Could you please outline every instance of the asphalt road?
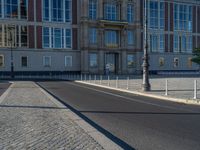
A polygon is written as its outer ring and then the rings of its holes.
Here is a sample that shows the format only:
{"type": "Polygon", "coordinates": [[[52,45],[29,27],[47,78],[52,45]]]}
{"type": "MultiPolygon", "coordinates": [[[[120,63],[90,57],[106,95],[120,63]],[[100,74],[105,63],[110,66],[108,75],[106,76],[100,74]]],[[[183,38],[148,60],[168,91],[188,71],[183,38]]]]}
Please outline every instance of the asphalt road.
{"type": "Polygon", "coordinates": [[[6,82],[0,82],[0,96],[7,90],[10,85],[10,83],[6,82]]]}
{"type": "Polygon", "coordinates": [[[121,145],[125,149],[130,149],[147,150],[200,150],[200,107],[196,106],[191,106],[158,100],[130,94],[115,91],[72,82],[39,82],[39,84],[52,94],[58,98],[75,111],[88,121],[93,121],[97,128],[114,141],[121,145]]]}

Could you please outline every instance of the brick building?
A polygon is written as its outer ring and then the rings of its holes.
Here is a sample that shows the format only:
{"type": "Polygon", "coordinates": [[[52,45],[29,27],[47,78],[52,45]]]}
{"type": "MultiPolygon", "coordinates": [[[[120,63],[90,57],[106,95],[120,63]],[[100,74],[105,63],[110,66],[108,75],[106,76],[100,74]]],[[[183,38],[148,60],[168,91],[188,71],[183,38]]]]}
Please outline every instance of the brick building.
{"type": "MultiPolygon", "coordinates": [[[[40,74],[52,72],[75,72],[103,74],[107,71],[117,74],[126,74],[141,73],[142,69],[143,40],[144,6],[144,0],[0,0],[0,73],[9,74],[11,66],[11,48],[13,53],[14,70],[16,74],[23,74],[27,73],[36,74],[40,74]]],[[[148,36],[150,59],[150,71],[155,73],[161,71],[195,71],[198,67],[191,62],[193,48],[200,47],[200,2],[196,0],[148,0],[148,36]]]]}

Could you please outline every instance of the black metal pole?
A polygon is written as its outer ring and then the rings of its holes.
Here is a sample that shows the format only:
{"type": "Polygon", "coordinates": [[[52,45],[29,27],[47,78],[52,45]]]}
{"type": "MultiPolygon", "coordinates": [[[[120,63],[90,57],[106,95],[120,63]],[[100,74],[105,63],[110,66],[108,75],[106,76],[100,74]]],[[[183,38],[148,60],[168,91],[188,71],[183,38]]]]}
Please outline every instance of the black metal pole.
{"type": "Polygon", "coordinates": [[[149,62],[148,47],[148,8],[147,10],[148,6],[147,0],[144,0],[144,9],[145,15],[144,30],[144,49],[143,64],[143,77],[142,90],[145,91],[149,91],[151,90],[151,86],[149,82],[149,62]]]}

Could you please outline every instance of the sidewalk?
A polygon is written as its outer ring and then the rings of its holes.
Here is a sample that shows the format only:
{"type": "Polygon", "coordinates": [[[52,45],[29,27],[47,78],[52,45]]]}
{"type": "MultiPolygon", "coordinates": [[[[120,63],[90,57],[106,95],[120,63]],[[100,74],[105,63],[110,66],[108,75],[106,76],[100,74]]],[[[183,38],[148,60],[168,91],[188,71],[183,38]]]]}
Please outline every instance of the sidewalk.
{"type": "Polygon", "coordinates": [[[82,150],[86,149],[91,150],[114,149],[112,150],[121,149],[117,145],[110,140],[73,113],[68,109],[48,94],[34,83],[32,82],[14,82],[10,87],[0,98],[0,149],[7,150],[7,149],[12,150],[33,149],[42,150],[46,149],[59,150],[69,149],[78,150],[82,150]]]}

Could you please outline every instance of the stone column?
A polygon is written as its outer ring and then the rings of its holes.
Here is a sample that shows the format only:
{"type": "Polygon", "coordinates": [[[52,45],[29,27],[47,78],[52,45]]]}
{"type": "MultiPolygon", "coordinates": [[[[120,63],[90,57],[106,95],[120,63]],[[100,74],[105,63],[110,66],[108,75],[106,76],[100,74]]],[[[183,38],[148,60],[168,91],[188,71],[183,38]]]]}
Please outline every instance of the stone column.
{"type": "Polygon", "coordinates": [[[98,3],[98,17],[96,18],[103,19],[103,8],[104,10],[103,6],[104,8],[103,4],[103,0],[99,0],[97,1],[98,3]]]}
{"type": "Polygon", "coordinates": [[[127,19],[127,0],[122,0],[121,3],[121,19],[122,21],[126,21],[127,19]]]}
{"type": "Polygon", "coordinates": [[[98,58],[99,66],[99,74],[104,74],[104,70],[105,66],[104,67],[105,61],[105,57],[104,52],[105,51],[101,50],[100,49],[98,58]]]}
{"type": "Polygon", "coordinates": [[[122,63],[121,61],[122,67],[122,74],[127,74],[127,52],[126,51],[122,51],[122,63]]]}

